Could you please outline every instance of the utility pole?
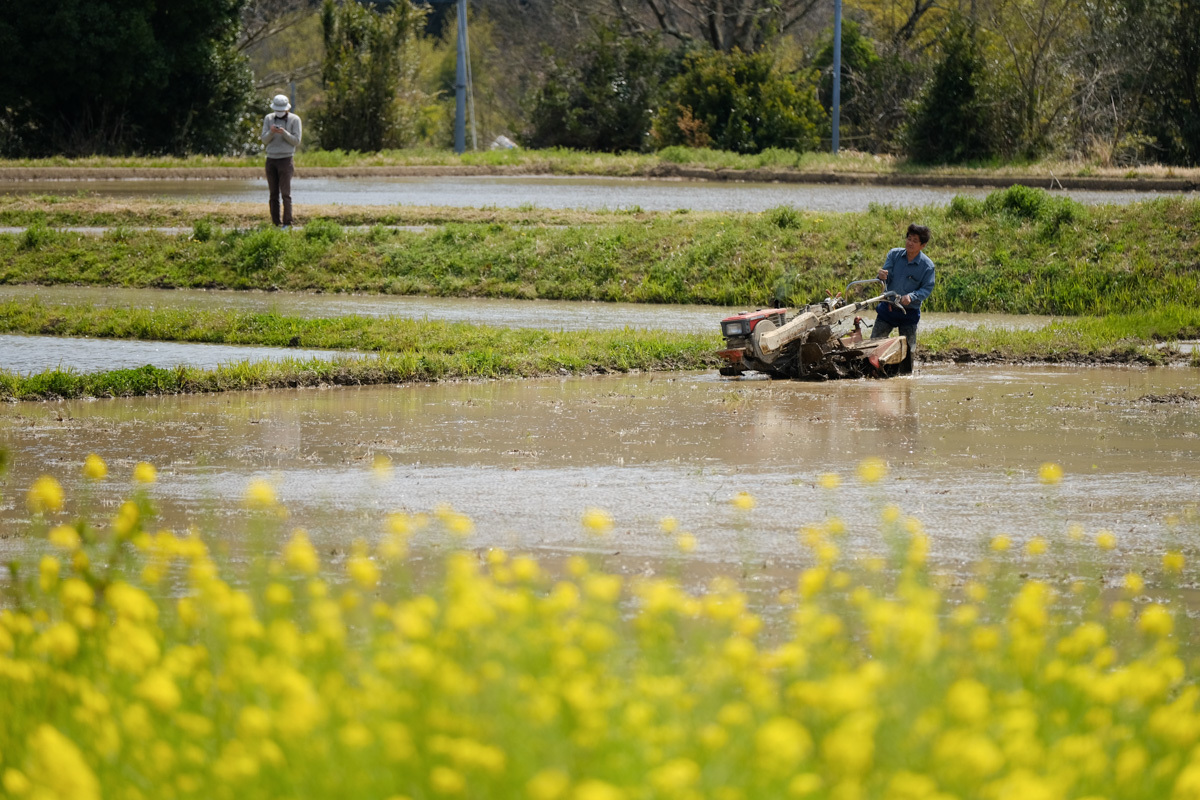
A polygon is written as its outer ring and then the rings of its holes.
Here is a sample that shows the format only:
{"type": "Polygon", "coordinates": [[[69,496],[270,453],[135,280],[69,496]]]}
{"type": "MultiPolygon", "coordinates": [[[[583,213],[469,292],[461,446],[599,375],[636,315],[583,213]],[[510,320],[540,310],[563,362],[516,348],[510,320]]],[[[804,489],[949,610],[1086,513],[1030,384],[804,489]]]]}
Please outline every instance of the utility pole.
{"type": "Polygon", "coordinates": [[[458,0],[457,7],[458,24],[456,82],[455,153],[462,154],[465,150],[465,128],[467,97],[467,33],[466,0],[458,0]]]}
{"type": "Polygon", "coordinates": [[[841,45],[842,9],[841,0],[834,0],[834,27],[832,93],[832,153],[836,155],[839,149],[840,88],[841,64],[841,45]]]}

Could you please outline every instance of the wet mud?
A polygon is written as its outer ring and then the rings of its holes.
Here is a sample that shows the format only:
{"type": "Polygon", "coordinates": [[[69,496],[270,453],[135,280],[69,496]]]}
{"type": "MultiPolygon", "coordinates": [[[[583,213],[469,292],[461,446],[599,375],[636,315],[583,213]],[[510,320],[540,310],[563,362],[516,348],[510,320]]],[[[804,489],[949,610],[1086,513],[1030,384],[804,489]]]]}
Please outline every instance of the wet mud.
{"type": "MultiPolygon", "coordinates": [[[[1180,177],[1139,175],[1125,176],[1107,175],[1085,176],[1023,175],[886,174],[815,172],[773,168],[730,169],[661,163],[642,171],[620,177],[632,177],[728,182],[792,183],[910,187],[971,187],[1004,188],[1014,185],[1066,190],[1194,192],[1200,189],[1200,179],[1189,173],[1180,177]]],[[[57,180],[164,179],[179,180],[255,178],[262,175],[261,167],[134,168],[127,167],[0,167],[0,181],[57,180]]],[[[319,167],[301,165],[296,169],[299,177],[348,178],[511,176],[544,176],[550,173],[545,165],[535,163],[524,165],[439,165],[319,167]]]]}
{"type": "Polygon", "coordinates": [[[772,586],[808,561],[796,532],[835,515],[847,523],[841,549],[850,559],[882,553],[879,514],[890,503],[921,521],[931,538],[931,557],[954,572],[986,552],[992,536],[1009,534],[1017,549],[1036,535],[1052,541],[1049,568],[1066,577],[1081,571],[1079,554],[1096,548],[1065,542],[1067,526],[1078,523],[1089,537],[1106,528],[1119,539],[1109,570],[1137,562],[1153,564],[1166,547],[1195,548],[1167,523],[1200,493],[1200,412],[1193,371],[1178,369],[932,366],[910,378],[821,384],[721,379],[710,373],[535,380],[12,405],[0,408],[0,438],[14,459],[0,511],[0,559],[33,550],[23,498],[37,475],[48,471],[64,483],[74,513],[112,514],[137,460],[157,465],[161,478],[151,489],[166,526],[179,531],[192,524],[212,532],[233,553],[244,547],[247,515],[240,500],[250,479],[270,480],[291,514],[283,527],[303,526],[326,553],[343,553],[355,539],[378,540],[389,511],[427,512],[445,503],[473,517],[477,530],[467,544],[481,550],[497,547],[554,558],[581,552],[631,574],[660,573],[685,563],[699,575],[723,572],[772,586]],[[696,537],[696,550],[683,562],[658,524],[667,515],[696,537]],[[79,466],[90,451],[107,459],[112,477],[99,486],[85,483],[79,466]],[[586,508],[608,509],[615,525],[605,537],[593,537],[579,522],[586,508]],[[879,484],[863,484],[854,470],[869,455],[886,459],[889,473],[879,484]],[[1048,460],[1061,464],[1066,477],[1057,487],[1039,484],[1037,467],[1048,460]],[[757,499],[753,510],[741,511],[730,502],[741,491],[757,499]],[[840,475],[842,486],[831,492],[818,482],[824,472],[840,475]]]}

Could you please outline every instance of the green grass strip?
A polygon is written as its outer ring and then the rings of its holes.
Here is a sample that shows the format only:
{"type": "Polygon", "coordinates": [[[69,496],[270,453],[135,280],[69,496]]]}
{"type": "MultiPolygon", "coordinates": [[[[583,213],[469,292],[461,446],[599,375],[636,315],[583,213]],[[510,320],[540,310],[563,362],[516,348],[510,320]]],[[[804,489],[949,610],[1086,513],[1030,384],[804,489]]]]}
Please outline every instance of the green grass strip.
{"type": "MultiPolygon", "coordinates": [[[[719,365],[714,353],[722,343],[716,332],[706,335],[633,330],[558,332],[533,329],[508,329],[420,320],[349,317],[313,319],[223,311],[119,309],[84,306],[50,307],[36,301],[0,303],[0,332],[11,333],[374,351],[379,357],[231,363],[215,369],[146,367],[86,374],[60,369],[24,376],[0,370],[0,399],[23,400],[87,397],[116,397],[329,385],[360,385],[433,381],[452,379],[533,377],[560,374],[711,369],[719,365]]],[[[974,361],[1162,364],[1181,361],[1199,367],[1197,358],[1154,348],[1167,331],[1200,330],[1200,309],[1177,306],[1153,312],[1057,322],[1037,331],[950,328],[922,331],[920,358],[926,361],[974,361]]]]}
{"type": "Polygon", "coordinates": [[[210,371],[186,366],[170,369],[152,367],[87,374],[58,369],[26,376],[0,371],[0,399],[24,400],[84,397],[114,397],[326,385],[361,385],[480,378],[527,377],[562,374],[699,369],[715,366],[716,336],[667,335],[647,330],[557,332],[532,329],[506,329],[426,321],[349,317],[326,320],[283,317],[278,315],[79,307],[51,308],[38,303],[11,302],[0,305],[0,332],[14,333],[377,351],[379,357],[232,363],[210,371]]]}
{"type": "Polygon", "coordinates": [[[938,285],[925,310],[1079,316],[1148,311],[1200,299],[1200,200],[1172,198],[1119,206],[1086,206],[1037,190],[1015,187],[978,200],[959,196],[948,207],[913,209],[873,206],[866,212],[833,215],[779,208],[759,214],[704,215],[674,214],[643,218],[613,217],[592,224],[561,227],[490,222],[450,223],[421,233],[380,227],[350,232],[334,220],[311,220],[302,231],[221,229],[198,221],[192,233],[176,236],[118,228],[101,237],[72,234],[36,226],[20,234],[0,235],[0,283],[249,289],[753,306],[766,305],[780,290],[792,305],[822,297],[854,280],[873,277],[889,248],[900,245],[907,222],[917,219],[934,229],[928,252],[938,265],[938,285]]]}

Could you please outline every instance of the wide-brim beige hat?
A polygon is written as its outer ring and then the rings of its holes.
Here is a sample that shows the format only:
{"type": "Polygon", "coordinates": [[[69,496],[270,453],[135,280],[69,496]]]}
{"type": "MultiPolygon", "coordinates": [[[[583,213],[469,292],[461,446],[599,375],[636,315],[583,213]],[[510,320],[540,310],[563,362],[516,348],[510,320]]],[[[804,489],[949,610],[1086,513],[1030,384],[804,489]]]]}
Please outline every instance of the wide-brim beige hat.
{"type": "Polygon", "coordinates": [[[287,96],[282,94],[278,94],[273,99],[270,106],[272,110],[277,112],[290,110],[291,105],[287,96]]]}

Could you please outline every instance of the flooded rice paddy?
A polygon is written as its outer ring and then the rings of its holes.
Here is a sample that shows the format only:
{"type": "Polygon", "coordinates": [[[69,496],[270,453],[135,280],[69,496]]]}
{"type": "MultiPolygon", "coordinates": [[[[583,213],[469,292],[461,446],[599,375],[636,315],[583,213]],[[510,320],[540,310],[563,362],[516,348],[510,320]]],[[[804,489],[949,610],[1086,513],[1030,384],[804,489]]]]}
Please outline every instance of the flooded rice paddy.
{"type": "Polygon", "coordinates": [[[1122,554],[1155,554],[1171,543],[1164,519],[1200,497],[1200,407],[1183,393],[1196,391],[1195,370],[1171,369],[935,366],[903,379],[818,384],[720,379],[712,372],[293,391],[10,405],[0,408],[0,439],[15,457],[0,513],[0,558],[16,556],[26,549],[24,494],[38,474],[49,471],[62,481],[70,499],[90,494],[92,507],[110,515],[136,461],[150,460],[161,472],[152,490],[167,524],[178,529],[189,522],[217,532],[235,549],[245,522],[239,499],[251,479],[271,480],[291,514],[287,526],[303,526],[328,553],[340,553],[358,536],[376,540],[389,510],[427,511],[447,503],[476,520],[472,547],[498,546],[546,555],[590,551],[621,562],[628,571],[655,571],[672,558],[673,544],[657,526],[669,514],[697,538],[696,559],[750,575],[804,563],[798,527],[837,514],[848,524],[844,553],[880,553],[877,521],[882,507],[893,502],[925,523],[935,560],[953,566],[979,555],[997,533],[1012,535],[1016,546],[1040,534],[1060,541],[1069,522],[1114,532],[1122,554]],[[610,536],[598,540],[584,531],[579,518],[590,506],[609,510],[616,523],[610,536]],[[79,466],[90,451],[108,460],[111,476],[102,487],[84,488],[79,466]],[[888,477],[873,487],[857,481],[854,468],[867,456],[880,456],[889,463],[888,477]],[[1061,463],[1066,476],[1059,486],[1041,486],[1036,469],[1045,461],[1061,463]],[[745,513],[729,502],[743,490],[757,498],[757,507],[745,513]],[[821,489],[816,478],[827,471],[842,476],[841,489],[821,489]]]}
{"type": "MultiPolygon", "coordinates": [[[[0,286],[0,302],[16,299],[37,300],[46,304],[69,305],[81,304],[123,308],[208,310],[214,307],[251,313],[271,313],[308,318],[326,318],[351,315],[472,323],[492,326],[570,331],[635,329],[693,333],[716,332],[720,318],[744,309],[729,307],[552,301],[227,291],[135,289],[61,286],[44,287],[0,286]]],[[[85,372],[146,365],[168,368],[184,363],[208,368],[233,361],[294,358],[301,359],[339,357],[328,351],[236,346],[0,335],[0,367],[19,373],[38,372],[59,367],[85,372]]],[[[1036,329],[1049,323],[1053,317],[1012,315],[927,313],[921,319],[926,330],[944,326],[1036,329]]]]}
{"type": "Polygon", "coordinates": [[[0,338],[0,368],[22,375],[56,369],[71,370],[82,373],[136,368],[148,365],[168,369],[186,365],[203,369],[214,369],[221,365],[240,362],[333,360],[365,357],[366,354],[324,350],[231,345],[223,345],[19,335],[3,334],[0,338]]]}
{"type": "MultiPolygon", "coordinates": [[[[865,211],[873,202],[901,207],[945,206],[957,195],[984,197],[993,190],[975,187],[900,187],[886,186],[696,181],[673,179],[529,176],[518,177],[478,176],[463,177],[305,178],[301,172],[293,183],[293,199],[301,209],[305,205],[399,205],[431,206],[616,210],[638,208],[649,211],[693,210],[706,211],[757,212],[780,206],[827,212],[865,211]]],[[[0,181],[0,194],[95,194],[118,198],[138,197],[225,202],[265,202],[268,190],[264,179],[0,181]]],[[[1086,204],[1124,204],[1172,195],[1154,192],[1069,190],[1055,189],[1051,194],[1069,197],[1086,204]]]]}

